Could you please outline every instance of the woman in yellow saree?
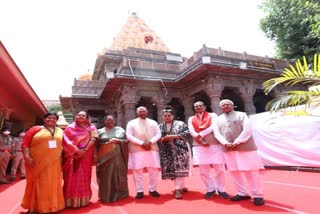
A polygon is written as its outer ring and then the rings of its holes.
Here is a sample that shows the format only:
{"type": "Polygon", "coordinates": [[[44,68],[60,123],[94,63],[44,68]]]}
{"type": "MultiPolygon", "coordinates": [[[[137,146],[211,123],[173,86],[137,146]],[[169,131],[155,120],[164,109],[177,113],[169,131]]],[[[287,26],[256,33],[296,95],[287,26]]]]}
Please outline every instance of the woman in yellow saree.
{"type": "Polygon", "coordinates": [[[44,117],[44,126],[33,126],[26,134],[23,141],[23,150],[26,167],[26,187],[23,199],[21,204],[24,209],[29,209],[29,213],[43,213],[56,212],[65,208],[62,186],[62,142],[63,130],[55,126],[58,119],[58,115],[54,113],[47,113],[44,117]]]}
{"type": "Polygon", "coordinates": [[[128,197],[129,193],[128,191],[127,174],[127,164],[128,156],[127,141],[125,137],[125,132],[123,128],[114,125],[114,119],[112,115],[108,115],[104,121],[105,127],[98,130],[97,158],[97,166],[96,170],[97,176],[97,182],[99,186],[99,192],[98,190],[99,197],[102,202],[111,202],[116,201],[123,198],[128,197]]]}

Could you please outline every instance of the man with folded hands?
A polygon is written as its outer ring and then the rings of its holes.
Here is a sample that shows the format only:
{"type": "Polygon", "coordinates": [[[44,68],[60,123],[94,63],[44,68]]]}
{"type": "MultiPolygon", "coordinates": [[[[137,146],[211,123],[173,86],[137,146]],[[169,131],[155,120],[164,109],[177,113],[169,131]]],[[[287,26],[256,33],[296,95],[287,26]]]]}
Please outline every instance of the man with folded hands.
{"type": "Polygon", "coordinates": [[[253,204],[259,206],[264,204],[263,193],[263,183],[260,174],[260,170],[265,169],[257,152],[257,148],[252,137],[252,131],[248,117],[245,112],[234,111],[234,103],[228,99],[220,100],[220,106],[223,113],[218,117],[216,125],[213,127],[214,129],[215,136],[224,147],[224,155],[228,169],[234,181],[235,186],[237,190],[237,195],[229,199],[232,201],[236,201],[247,200],[251,198],[246,187],[243,176],[247,181],[249,189],[254,197],[253,204]]]}
{"type": "Polygon", "coordinates": [[[195,115],[188,119],[188,126],[190,133],[193,138],[193,161],[194,165],[198,165],[200,170],[200,176],[206,187],[207,191],[204,196],[206,198],[212,198],[216,192],[222,199],[228,199],[229,197],[228,193],[225,192],[225,161],[223,155],[222,146],[217,140],[214,136],[212,125],[216,123],[217,114],[213,113],[206,112],[206,107],[203,101],[196,101],[194,104],[195,115]],[[213,172],[214,180],[210,175],[210,170],[211,166],[213,168],[214,174],[213,172]]]}
{"type": "Polygon", "coordinates": [[[147,168],[149,175],[149,194],[153,197],[159,197],[160,195],[157,191],[157,184],[158,176],[160,168],[160,163],[159,148],[157,142],[161,137],[161,133],[157,122],[151,119],[147,118],[148,112],[146,107],[141,106],[137,108],[136,113],[138,117],[128,122],[126,129],[126,137],[129,142],[128,146],[129,152],[128,165],[128,169],[132,170],[134,180],[137,194],[135,199],[141,199],[144,197],[143,172],[144,168],[147,168]]]}

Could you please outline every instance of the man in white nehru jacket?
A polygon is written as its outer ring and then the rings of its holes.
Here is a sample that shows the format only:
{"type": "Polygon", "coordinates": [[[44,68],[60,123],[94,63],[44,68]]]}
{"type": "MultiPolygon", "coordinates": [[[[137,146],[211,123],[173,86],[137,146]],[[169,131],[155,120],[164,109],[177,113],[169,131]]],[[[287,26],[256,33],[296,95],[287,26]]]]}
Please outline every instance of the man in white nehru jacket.
{"type": "Polygon", "coordinates": [[[257,152],[257,148],[252,137],[252,130],[248,116],[243,112],[234,111],[234,103],[228,99],[220,100],[220,106],[223,113],[218,117],[216,125],[214,127],[214,132],[215,136],[224,147],[224,155],[228,169],[233,178],[235,186],[237,190],[237,195],[229,199],[232,201],[237,201],[246,200],[251,198],[246,187],[243,177],[244,176],[248,182],[248,186],[254,199],[253,201],[254,205],[259,206],[264,204],[263,193],[263,183],[260,174],[260,170],[265,169],[257,152]]]}

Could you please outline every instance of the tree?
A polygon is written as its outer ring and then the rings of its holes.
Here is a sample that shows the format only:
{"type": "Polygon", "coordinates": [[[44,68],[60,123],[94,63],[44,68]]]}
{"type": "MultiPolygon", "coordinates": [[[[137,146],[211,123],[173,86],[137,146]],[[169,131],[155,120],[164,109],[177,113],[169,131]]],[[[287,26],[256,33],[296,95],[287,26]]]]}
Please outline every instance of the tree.
{"type": "Polygon", "coordinates": [[[62,111],[62,106],[59,104],[53,104],[46,106],[46,107],[48,111],[48,112],[52,112],[56,113],[60,111],[62,111]]]}
{"type": "Polygon", "coordinates": [[[310,60],[315,53],[320,49],[320,0],[267,0],[261,5],[261,9],[266,13],[265,17],[260,20],[260,27],[265,32],[266,36],[276,42],[276,53],[278,58],[291,59],[298,59],[303,57],[301,56],[306,56],[310,60]]]}
{"type": "Polygon", "coordinates": [[[263,84],[264,92],[268,93],[278,85],[293,86],[301,84],[305,86],[306,90],[292,90],[282,92],[278,97],[272,100],[267,104],[266,108],[272,110],[277,110],[285,108],[294,106],[298,106],[302,104],[306,104],[306,107],[317,108],[320,106],[320,53],[317,57],[316,53],[314,56],[313,65],[309,67],[305,57],[303,57],[303,63],[299,60],[297,60],[295,67],[292,65],[290,65],[290,69],[286,68],[280,77],[273,78],[264,82],[263,84]]]}

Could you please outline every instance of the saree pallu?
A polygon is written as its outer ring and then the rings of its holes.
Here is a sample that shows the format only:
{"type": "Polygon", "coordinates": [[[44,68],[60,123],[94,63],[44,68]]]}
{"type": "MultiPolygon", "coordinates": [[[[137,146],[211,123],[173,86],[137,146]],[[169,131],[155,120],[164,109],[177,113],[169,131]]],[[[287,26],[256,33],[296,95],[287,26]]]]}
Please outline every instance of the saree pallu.
{"type": "Polygon", "coordinates": [[[29,147],[29,151],[30,157],[35,161],[35,167],[26,166],[26,187],[21,206],[26,209],[28,209],[32,212],[46,213],[51,212],[55,212],[64,209],[65,205],[62,187],[62,160],[61,156],[62,152],[62,139],[63,131],[56,126],[54,138],[56,142],[56,148],[49,148],[48,140],[52,140],[52,137],[48,130],[42,129],[34,135],[34,136],[29,147]]]}
{"type": "Polygon", "coordinates": [[[66,207],[80,207],[88,205],[90,201],[92,195],[91,184],[92,169],[93,159],[93,154],[94,150],[92,146],[92,148],[88,149],[84,157],[78,159],[72,158],[68,163],[68,165],[65,164],[63,170],[63,175],[64,181],[63,190],[65,199],[65,203],[66,207]]]}
{"type": "Polygon", "coordinates": [[[99,197],[102,202],[112,202],[129,196],[127,178],[128,150],[128,148],[123,129],[116,129],[117,131],[114,130],[109,133],[105,133],[100,129],[99,139],[104,142],[97,145],[97,156],[98,156],[96,172],[99,189],[98,193],[99,197]],[[122,140],[122,142],[118,144],[109,143],[104,140],[109,139],[114,137],[122,140]]]}
{"type": "Polygon", "coordinates": [[[94,147],[89,148],[86,152],[85,156],[78,159],[74,157],[74,150],[70,149],[75,147],[81,149],[85,148],[91,137],[96,137],[96,131],[95,127],[89,124],[85,127],[72,123],[65,129],[64,134],[64,140],[63,145],[65,149],[64,152],[64,161],[63,174],[64,182],[63,189],[65,200],[65,207],[80,207],[88,205],[92,196],[91,183],[92,169],[93,159],[94,147]]]}

